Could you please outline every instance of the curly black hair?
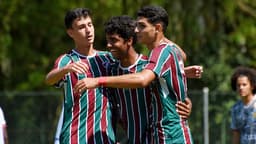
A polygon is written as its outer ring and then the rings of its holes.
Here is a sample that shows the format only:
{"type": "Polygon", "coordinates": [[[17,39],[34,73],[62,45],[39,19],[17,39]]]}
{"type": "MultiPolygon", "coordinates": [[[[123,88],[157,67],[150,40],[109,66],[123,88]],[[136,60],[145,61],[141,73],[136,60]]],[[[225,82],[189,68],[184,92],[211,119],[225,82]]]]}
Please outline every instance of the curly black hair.
{"type": "Polygon", "coordinates": [[[136,32],[135,34],[136,22],[131,17],[126,15],[121,15],[123,16],[115,16],[109,19],[104,25],[105,33],[108,34],[112,35],[113,34],[117,34],[125,40],[127,40],[131,38],[133,38],[133,44],[137,43],[136,42],[136,32]]]}
{"type": "Polygon", "coordinates": [[[242,76],[246,76],[250,82],[251,86],[252,84],[253,90],[253,94],[255,94],[256,92],[256,70],[252,68],[241,66],[240,66],[236,68],[232,76],[231,77],[231,86],[234,91],[238,90],[237,89],[237,81],[238,77],[242,76]]]}

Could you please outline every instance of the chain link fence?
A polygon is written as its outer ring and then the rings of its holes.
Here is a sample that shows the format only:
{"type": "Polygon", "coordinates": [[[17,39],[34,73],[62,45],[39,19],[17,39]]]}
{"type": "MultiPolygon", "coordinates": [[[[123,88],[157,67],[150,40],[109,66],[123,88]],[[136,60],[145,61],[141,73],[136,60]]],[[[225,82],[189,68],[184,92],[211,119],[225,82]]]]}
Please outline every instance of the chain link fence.
{"type": "MultiPolygon", "coordinates": [[[[8,128],[9,144],[48,144],[53,143],[55,133],[59,116],[61,109],[63,99],[62,92],[58,91],[34,91],[32,92],[0,92],[0,105],[4,112],[5,118],[7,122],[8,128]]],[[[208,101],[209,105],[208,110],[208,128],[209,144],[224,144],[231,143],[230,138],[230,131],[229,127],[230,123],[230,119],[229,110],[231,106],[235,101],[236,97],[233,93],[223,93],[213,92],[209,91],[209,97],[208,101]]],[[[194,141],[195,144],[205,144],[205,127],[203,107],[203,90],[190,90],[188,93],[191,99],[193,104],[192,113],[189,119],[189,123],[194,141]]]]}

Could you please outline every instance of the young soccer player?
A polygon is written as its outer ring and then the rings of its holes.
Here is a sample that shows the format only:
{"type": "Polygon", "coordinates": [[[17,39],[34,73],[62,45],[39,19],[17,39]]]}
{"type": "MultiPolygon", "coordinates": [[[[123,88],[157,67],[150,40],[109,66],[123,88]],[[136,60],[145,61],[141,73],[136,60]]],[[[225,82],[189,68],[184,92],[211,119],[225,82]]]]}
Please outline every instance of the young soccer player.
{"type": "Polygon", "coordinates": [[[119,76],[92,78],[85,78],[77,83],[74,89],[77,92],[103,86],[117,88],[134,88],[150,86],[152,95],[152,107],[151,134],[153,143],[184,143],[188,144],[192,143],[192,139],[187,121],[181,118],[176,111],[175,105],[177,101],[184,101],[187,96],[187,88],[182,56],[179,49],[169,40],[164,35],[164,33],[168,24],[168,14],[162,7],[156,6],[145,6],[137,12],[137,25],[136,29],[138,42],[145,44],[151,52],[149,56],[149,63],[144,67],[142,71],[131,74],[127,74],[119,76]]]}
{"type": "Polygon", "coordinates": [[[64,91],[64,105],[63,122],[60,137],[60,144],[82,144],[86,143],[103,144],[111,144],[116,142],[111,120],[112,115],[106,89],[102,87],[85,91],[82,93],[74,92],[73,88],[76,82],[86,77],[96,77],[109,75],[107,73],[107,65],[113,61],[108,52],[102,52],[95,50],[93,45],[94,39],[94,27],[92,21],[90,9],[84,8],[77,8],[67,12],[65,19],[65,23],[68,35],[73,39],[75,46],[72,50],[58,57],[52,70],[46,75],[46,83],[51,85],[56,84],[62,84],[64,91]]]}

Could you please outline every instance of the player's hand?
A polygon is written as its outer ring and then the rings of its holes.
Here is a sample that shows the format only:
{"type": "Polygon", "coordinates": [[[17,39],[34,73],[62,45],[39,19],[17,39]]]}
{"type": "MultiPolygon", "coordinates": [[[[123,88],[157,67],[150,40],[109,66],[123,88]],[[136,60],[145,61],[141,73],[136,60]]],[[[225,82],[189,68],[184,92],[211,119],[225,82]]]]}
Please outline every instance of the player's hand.
{"type": "Polygon", "coordinates": [[[67,71],[70,72],[74,72],[79,74],[83,74],[87,72],[88,70],[89,72],[89,68],[87,64],[81,61],[77,61],[77,62],[72,63],[66,66],[67,71]]]}
{"type": "Polygon", "coordinates": [[[185,73],[187,78],[201,78],[203,71],[203,67],[198,65],[192,65],[194,66],[189,66],[185,67],[185,73]]]}
{"type": "Polygon", "coordinates": [[[176,105],[176,110],[178,114],[179,114],[182,119],[188,119],[189,115],[190,116],[192,109],[192,103],[190,99],[188,97],[187,99],[186,97],[185,102],[178,101],[176,105]]]}
{"type": "Polygon", "coordinates": [[[73,90],[74,90],[75,93],[80,93],[80,94],[87,90],[88,89],[92,89],[97,87],[98,85],[98,80],[97,82],[96,78],[85,78],[83,79],[78,81],[75,86],[73,90]]]}

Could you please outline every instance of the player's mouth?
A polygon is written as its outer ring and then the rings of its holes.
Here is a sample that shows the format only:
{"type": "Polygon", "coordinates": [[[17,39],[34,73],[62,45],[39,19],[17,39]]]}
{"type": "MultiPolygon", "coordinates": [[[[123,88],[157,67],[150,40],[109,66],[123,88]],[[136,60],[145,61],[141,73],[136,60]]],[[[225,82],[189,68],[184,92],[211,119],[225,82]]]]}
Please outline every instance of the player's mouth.
{"type": "Polygon", "coordinates": [[[111,49],[110,52],[113,53],[117,53],[117,51],[113,49],[111,49]]]}

